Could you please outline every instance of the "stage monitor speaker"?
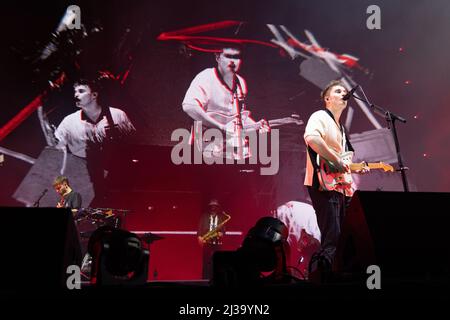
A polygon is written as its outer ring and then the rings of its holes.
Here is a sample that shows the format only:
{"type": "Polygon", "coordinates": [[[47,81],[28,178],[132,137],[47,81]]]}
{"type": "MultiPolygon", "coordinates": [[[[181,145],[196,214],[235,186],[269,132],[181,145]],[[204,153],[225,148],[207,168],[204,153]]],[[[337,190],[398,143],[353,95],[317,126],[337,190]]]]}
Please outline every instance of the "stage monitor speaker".
{"type": "Polygon", "coordinates": [[[71,210],[62,208],[35,208],[1,207],[2,230],[0,232],[0,253],[2,257],[0,265],[0,272],[2,279],[0,286],[0,293],[7,295],[20,295],[32,292],[39,292],[43,293],[66,288],[66,283],[68,275],[66,272],[69,265],[81,265],[81,253],[78,233],[74,221],[71,210]]]}
{"type": "Polygon", "coordinates": [[[450,198],[450,193],[394,192],[357,191],[354,196],[347,211],[336,253],[335,268],[338,272],[348,272],[367,276],[366,272],[368,265],[376,265],[380,267],[382,278],[396,279],[414,279],[427,280],[447,278],[450,274],[450,252],[447,237],[450,220],[449,210],[450,198]]]}

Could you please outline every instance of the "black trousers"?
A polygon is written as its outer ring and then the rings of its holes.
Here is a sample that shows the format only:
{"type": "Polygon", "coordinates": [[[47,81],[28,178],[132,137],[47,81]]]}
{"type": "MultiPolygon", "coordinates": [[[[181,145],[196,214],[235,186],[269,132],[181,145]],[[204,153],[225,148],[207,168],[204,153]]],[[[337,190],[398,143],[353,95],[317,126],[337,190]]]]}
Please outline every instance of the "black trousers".
{"type": "Polygon", "coordinates": [[[321,249],[317,254],[321,257],[325,258],[331,265],[334,258],[345,215],[345,211],[350,202],[351,198],[346,196],[341,193],[334,191],[320,191],[313,187],[308,187],[308,191],[314,208],[316,213],[318,225],[321,232],[321,249]]]}

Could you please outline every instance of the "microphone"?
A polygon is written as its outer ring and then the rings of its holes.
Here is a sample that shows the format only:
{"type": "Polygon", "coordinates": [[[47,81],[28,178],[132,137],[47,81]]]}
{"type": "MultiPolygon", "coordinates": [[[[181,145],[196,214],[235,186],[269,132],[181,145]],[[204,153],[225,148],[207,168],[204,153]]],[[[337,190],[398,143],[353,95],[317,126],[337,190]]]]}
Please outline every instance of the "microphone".
{"type": "Polygon", "coordinates": [[[355,91],[356,91],[359,86],[360,85],[357,85],[354,87],[345,95],[343,95],[345,96],[341,99],[345,101],[350,99],[353,95],[355,91]]]}
{"type": "MultiPolygon", "coordinates": [[[[59,24],[56,30],[52,34],[52,38],[46,46],[42,51],[40,57],[41,60],[45,60],[51,55],[58,50],[59,40],[59,36],[62,32],[67,30],[72,23],[77,17],[76,11],[72,10],[66,10],[66,11],[59,24]]],[[[67,8],[68,9],[71,7],[67,8]]]]}

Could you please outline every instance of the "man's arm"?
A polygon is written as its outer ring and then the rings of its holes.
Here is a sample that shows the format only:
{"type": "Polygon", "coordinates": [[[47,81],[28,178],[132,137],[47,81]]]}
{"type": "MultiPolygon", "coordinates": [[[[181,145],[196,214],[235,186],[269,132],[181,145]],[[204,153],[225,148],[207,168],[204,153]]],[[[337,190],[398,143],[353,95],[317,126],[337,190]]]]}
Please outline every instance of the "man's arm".
{"type": "Polygon", "coordinates": [[[257,122],[250,116],[249,116],[244,119],[243,123],[244,127],[249,127],[249,129],[245,130],[249,132],[251,131],[258,131],[259,134],[263,133],[270,132],[270,127],[268,122],[264,119],[262,119],[257,122]]]}
{"type": "Polygon", "coordinates": [[[72,203],[72,209],[80,209],[82,204],[82,200],[81,195],[77,192],[75,192],[74,195],[72,203]]]}
{"type": "Polygon", "coordinates": [[[67,144],[67,140],[66,135],[67,137],[67,132],[64,126],[64,119],[59,125],[55,131],[55,136],[57,141],[56,148],[61,149],[65,149],[65,148],[67,144]]]}
{"type": "MultiPolygon", "coordinates": [[[[341,171],[349,171],[349,166],[345,164],[339,156],[330,148],[328,146],[325,142],[321,136],[312,135],[305,138],[308,145],[318,154],[322,157],[331,162],[341,171]]],[[[312,158],[311,161],[315,161],[312,158]]]]}
{"type": "Polygon", "coordinates": [[[211,82],[214,76],[211,70],[207,69],[199,73],[192,81],[186,93],[182,103],[182,110],[186,113],[195,121],[201,121],[204,126],[212,128],[216,128],[224,131],[226,127],[224,123],[219,122],[206,112],[208,108],[208,106],[211,96],[211,82]]]}
{"type": "Polygon", "coordinates": [[[183,111],[187,113],[190,117],[196,121],[201,121],[204,126],[208,127],[217,128],[221,130],[221,131],[225,131],[226,125],[219,122],[206,113],[206,112],[201,106],[192,104],[184,103],[182,105],[183,111]]]}
{"type": "Polygon", "coordinates": [[[118,126],[120,131],[123,133],[128,134],[137,130],[135,128],[134,126],[127,115],[123,110],[119,109],[117,109],[117,120],[115,120],[115,124],[116,122],[118,126]]]}
{"type": "Polygon", "coordinates": [[[55,136],[57,140],[56,148],[64,152],[65,151],[69,148],[69,141],[70,141],[77,137],[74,133],[72,121],[70,115],[64,118],[58,126],[56,130],[55,131],[55,136]]]}

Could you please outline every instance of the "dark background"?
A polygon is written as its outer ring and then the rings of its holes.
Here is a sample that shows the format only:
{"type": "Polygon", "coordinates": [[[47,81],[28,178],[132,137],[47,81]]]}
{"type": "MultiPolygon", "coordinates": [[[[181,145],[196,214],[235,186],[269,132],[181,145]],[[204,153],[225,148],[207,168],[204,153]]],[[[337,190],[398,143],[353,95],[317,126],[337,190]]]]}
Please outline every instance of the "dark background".
{"type": "MultiPolygon", "coordinates": [[[[229,19],[247,22],[241,36],[266,41],[273,38],[265,24],[284,25],[302,41],[307,40],[303,30],[310,30],[322,46],[336,53],[346,53],[356,56],[369,73],[347,70],[353,79],[362,85],[371,101],[406,118],[407,124],[397,124],[400,143],[405,163],[410,169],[408,176],[417,191],[450,191],[449,151],[450,126],[449,95],[450,53],[450,2],[444,0],[420,1],[301,1],[276,1],[77,1],[11,2],[3,4],[1,9],[0,94],[1,107],[0,126],[4,125],[37,95],[45,90],[55,68],[72,70],[75,62],[86,75],[107,69],[117,74],[131,67],[129,76],[124,84],[108,84],[107,102],[125,110],[138,130],[128,158],[139,157],[139,165],[126,167],[116,178],[115,185],[125,185],[140,192],[156,192],[176,188],[187,190],[193,185],[182,181],[195,179],[195,172],[190,171],[187,177],[181,178],[182,167],[175,174],[166,157],[171,147],[170,135],[175,128],[190,128],[190,121],[181,108],[181,103],[192,78],[200,71],[215,64],[213,55],[185,50],[180,43],[155,40],[160,33],[229,19]],[[58,59],[39,64],[33,61],[50,39],[66,9],[72,3],[81,7],[81,23],[88,27],[101,26],[101,32],[90,35],[77,46],[82,52],[75,57],[70,50],[58,55],[58,59]],[[381,30],[366,29],[367,7],[373,3],[381,7],[381,30]]],[[[269,119],[283,117],[296,111],[304,121],[320,106],[319,89],[299,75],[300,59],[292,60],[277,49],[261,46],[247,46],[242,71],[249,88],[248,105],[256,119],[263,117],[269,119]]],[[[302,127],[281,129],[282,162],[291,164],[282,167],[277,181],[267,182],[267,193],[287,175],[298,190],[282,195],[283,200],[304,199],[302,186],[304,154],[302,127]]],[[[37,158],[46,144],[37,117],[35,112],[1,142],[0,146],[37,158]]],[[[12,195],[32,165],[5,155],[5,162],[0,169],[1,184],[0,205],[20,205],[12,195]]],[[[75,111],[72,93],[72,77],[60,90],[50,92],[43,107],[51,123],[57,126],[64,116],[75,111]]],[[[349,102],[356,109],[350,134],[375,129],[353,100],[349,102]]],[[[121,199],[123,203],[138,201],[141,208],[147,208],[148,197],[142,196],[139,201],[130,194],[121,199]]],[[[172,200],[168,195],[167,200],[164,205],[171,207],[172,200]]],[[[386,126],[384,119],[377,117],[382,126],[386,126]]]]}

